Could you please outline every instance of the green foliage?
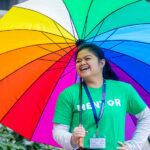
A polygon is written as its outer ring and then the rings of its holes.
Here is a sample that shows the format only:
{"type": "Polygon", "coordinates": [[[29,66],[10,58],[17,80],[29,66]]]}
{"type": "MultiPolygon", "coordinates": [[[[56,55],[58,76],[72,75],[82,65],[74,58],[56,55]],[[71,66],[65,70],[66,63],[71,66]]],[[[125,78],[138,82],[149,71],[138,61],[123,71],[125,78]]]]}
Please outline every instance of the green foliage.
{"type": "Polygon", "coordinates": [[[14,132],[10,129],[1,125],[0,126],[0,150],[59,150],[61,149],[57,149],[57,148],[46,145],[33,142],[27,140],[18,134],[14,132]]]}

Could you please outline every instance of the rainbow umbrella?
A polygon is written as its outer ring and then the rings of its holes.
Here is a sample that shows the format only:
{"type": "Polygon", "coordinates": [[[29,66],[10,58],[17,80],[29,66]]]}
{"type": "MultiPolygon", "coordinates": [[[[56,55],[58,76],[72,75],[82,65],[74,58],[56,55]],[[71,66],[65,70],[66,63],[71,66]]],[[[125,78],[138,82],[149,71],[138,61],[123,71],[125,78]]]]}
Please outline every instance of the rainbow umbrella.
{"type": "MultiPolygon", "coordinates": [[[[9,127],[29,140],[56,146],[57,145],[52,137],[52,120],[58,95],[66,87],[78,81],[78,77],[75,70],[74,53],[76,49],[75,43],[79,39],[83,39],[87,42],[91,42],[100,46],[103,50],[113,69],[117,74],[120,80],[131,83],[138,91],[146,103],[150,106],[150,78],[150,41],[149,37],[150,33],[150,4],[144,0],[86,0],[63,0],[44,0],[30,0],[17,5],[13,6],[8,12],[0,21],[0,40],[1,38],[0,50],[0,120],[2,124],[9,127]]],[[[127,117],[126,135],[126,139],[130,138],[135,128],[135,121],[129,114],[127,117]]]]}

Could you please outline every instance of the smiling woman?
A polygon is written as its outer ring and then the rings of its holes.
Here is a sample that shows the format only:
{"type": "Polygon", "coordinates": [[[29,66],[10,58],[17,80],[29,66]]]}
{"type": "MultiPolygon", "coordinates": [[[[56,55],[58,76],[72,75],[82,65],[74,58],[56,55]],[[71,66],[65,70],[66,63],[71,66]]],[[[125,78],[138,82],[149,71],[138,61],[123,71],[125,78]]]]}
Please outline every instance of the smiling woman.
{"type": "MultiPolygon", "coordinates": [[[[150,58],[150,37],[150,4],[144,0],[88,0],[84,1],[74,0],[29,0],[25,2],[12,7],[8,13],[0,21],[0,40],[1,38],[0,50],[0,122],[9,127],[28,139],[39,142],[57,146],[56,142],[52,139],[52,129],[53,125],[52,120],[58,96],[62,91],[62,93],[58,99],[62,99],[62,105],[58,106],[58,111],[65,113],[64,122],[59,122],[62,118],[58,119],[58,124],[63,123],[68,125],[70,133],[74,133],[73,129],[79,125],[79,112],[76,108],[79,103],[80,86],[83,89],[83,104],[88,104],[87,108],[91,108],[88,98],[83,86],[78,83],[79,79],[75,68],[74,53],[77,48],[75,44],[77,40],[82,39],[89,43],[95,44],[102,49],[106,57],[114,71],[122,82],[109,80],[104,75],[108,75],[105,71],[108,62],[104,58],[105,64],[103,70],[103,78],[106,80],[106,101],[103,118],[107,123],[108,119],[113,126],[114,118],[123,123],[123,119],[119,120],[120,117],[114,117],[122,114],[120,112],[123,106],[135,106],[133,99],[129,100],[128,95],[132,88],[130,84],[140,93],[140,95],[147,105],[150,105],[149,96],[150,98],[150,58]],[[118,103],[122,106],[115,109],[114,99],[118,99],[118,103]],[[73,84],[70,90],[65,88],[73,84]],[[122,100],[127,99],[128,105],[122,100]],[[110,93],[109,97],[107,99],[107,93],[110,93]],[[126,88],[122,88],[122,83],[126,88]],[[112,86],[111,83],[117,83],[112,86]],[[107,117],[108,113],[111,116],[107,117]],[[131,84],[123,83],[126,82],[131,84]]],[[[88,147],[90,134],[95,133],[95,123],[91,109],[83,111],[84,129],[89,131],[84,138],[85,147],[88,147]]],[[[126,140],[131,139],[135,126],[134,121],[130,115],[127,115],[126,134],[126,140]]],[[[94,88],[88,86],[94,102],[101,104],[100,102],[102,93],[102,87],[94,88]]],[[[118,138],[112,138],[113,131],[117,133],[120,131],[123,136],[123,130],[113,130],[114,128],[105,127],[112,130],[110,135],[105,142],[112,145],[116,148],[117,144],[111,144],[118,138]]],[[[91,63],[84,66],[78,66],[86,73],[93,73],[90,69],[94,69],[91,63]]],[[[101,60],[97,58],[93,60],[98,67],[101,60]]],[[[91,75],[88,77],[83,76],[82,81],[92,79],[91,75]]],[[[100,123],[105,124],[102,117],[100,123]]],[[[127,112],[133,107],[127,107],[127,112]]],[[[63,137],[63,140],[68,141],[70,140],[63,137]]],[[[11,0],[2,0],[6,2],[11,0]]],[[[101,79],[94,79],[98,81],[101,79]]],[[[141,111],[139,109],[136,113],[141,111]]]]}
{"type": "Polygon", "coordinates": [[[105,62],[105,60],[98,60],[98,59],[95,55],[85,48],[85,49],[78,53],[78,57],[76,59],[76,68],[78,73],[80,77],[85,79],[86,80],[90,80],[90,77],[92,77],[92,78],[98,75],[99,77],[100,73],[101,71],[102,73],[102,67],[104,66],[105,62]]]}
{"type": "Polygon", "coordinates": [[[79,74],[78,67],[78,66],[85,66],[81,64],[79,65],[79,62],[80,64],[82,59],[79,57],[87,56],[85,57],[88,63],[89,60],[89,62],[93,62],[94,64],[94,62],[99,66],[97,66],[98,68],[97,69],[101,72],[100,75],[102,74],[102,76],[106,79],[111,79],[118,80],[118,78],[116,74],[114,73],[105,57],[104,58],[104,54],[100,47],[93,44],[81,44],[84,43],[84,41],[82,41],[81,43],[80,41],[80,46],[78,46],[78,50],[75,55],[76,63],[76,68],[79,74]]]}
{"type": "Polygon", "coordinates": [[[55,140],[66,149],[91,149],[120,150],[134,150],[141,149],[148,136],[150,119],[149,118],[150,114],[149,109],[135,90],[130,84],[120,81],[116,81],[117,77],[112,70],[105,57],[100,47],[93,44],[88,43],[83,43],[79,45],[75,56],[76,64],[76,68],[77,72],[80,77],[80,83],[81,84],[77,83],[65,89],[60,95],[57,102],[55,114],[54,119],[54,123],[53,135],[55,140]],[[135,134],[133,138],[129,141],[124,141],[124,135],[125,117],[127,112],[136,116],[140,121],[135,134]]]}

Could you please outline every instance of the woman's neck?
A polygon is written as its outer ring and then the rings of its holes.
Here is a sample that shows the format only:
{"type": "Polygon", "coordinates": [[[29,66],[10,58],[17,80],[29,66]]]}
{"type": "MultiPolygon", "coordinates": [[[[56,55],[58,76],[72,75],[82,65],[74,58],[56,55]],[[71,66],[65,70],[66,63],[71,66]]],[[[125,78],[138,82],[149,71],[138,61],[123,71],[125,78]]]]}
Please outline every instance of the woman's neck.
{"type": "Polygon", "coordinates": [[[86,80],[88,79],[86,79],[84,80],[87,86],[95,88],[101,87],[103,83],[103,78],[101,77],[97,78],[94,78],[86,80]]]}

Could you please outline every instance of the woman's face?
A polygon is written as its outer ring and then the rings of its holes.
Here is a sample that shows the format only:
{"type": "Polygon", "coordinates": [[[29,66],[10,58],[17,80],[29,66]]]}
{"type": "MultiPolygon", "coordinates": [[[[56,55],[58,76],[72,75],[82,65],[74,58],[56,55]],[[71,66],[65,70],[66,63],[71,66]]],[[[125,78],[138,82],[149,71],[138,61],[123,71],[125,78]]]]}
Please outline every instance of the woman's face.
{"type": "Polygon", "coordinates": [[[81,78],[86,79],[93,77],[96,77],[97,75],[99,78],[102,73],[102,70],[105,63],[105,61],[106,60],[102,59],[101,60],[97,58],[94,54],[87,49],[86,48],[82,50],[78,53],[76,61],[76,68],[77,72],[81,78]]]}

